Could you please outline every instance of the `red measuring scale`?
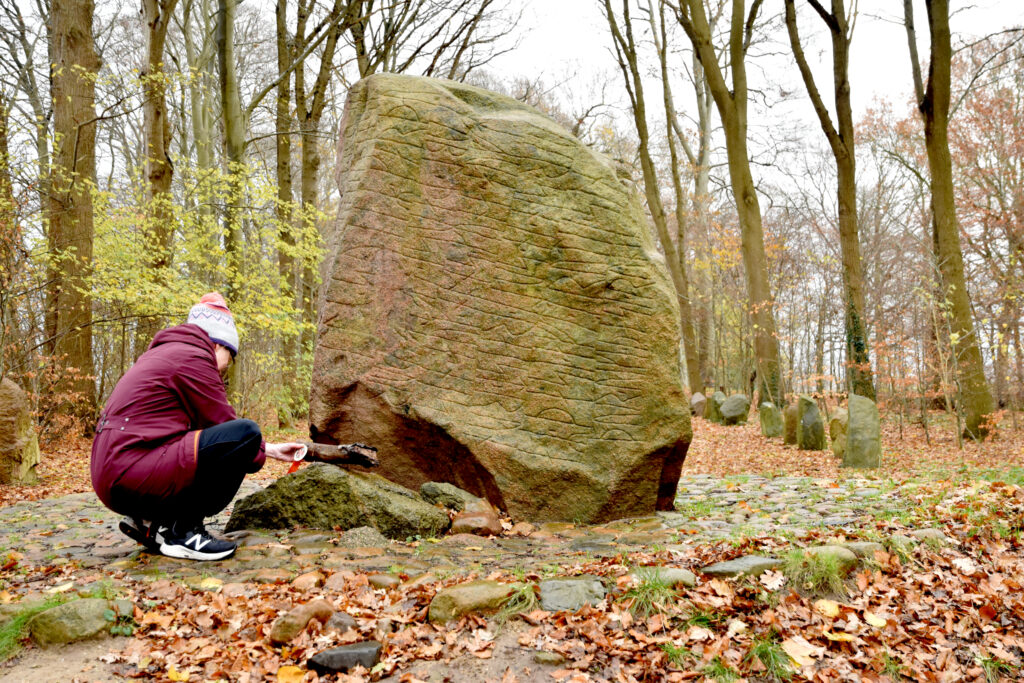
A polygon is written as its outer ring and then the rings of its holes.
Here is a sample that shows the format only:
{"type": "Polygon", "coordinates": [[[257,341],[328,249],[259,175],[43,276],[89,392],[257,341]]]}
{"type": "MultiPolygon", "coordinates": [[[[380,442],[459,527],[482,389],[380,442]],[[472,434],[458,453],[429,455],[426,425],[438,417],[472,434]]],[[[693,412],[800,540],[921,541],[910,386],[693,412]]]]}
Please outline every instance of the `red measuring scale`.
{"type": "Polygon", "coordinates": [[[301,463],[308,451],[307,446],[302,446],[302,448],[296,451],[293,455],[293,462],[288,471],[289,474],[296,472],[300,468],[301,463]]]}

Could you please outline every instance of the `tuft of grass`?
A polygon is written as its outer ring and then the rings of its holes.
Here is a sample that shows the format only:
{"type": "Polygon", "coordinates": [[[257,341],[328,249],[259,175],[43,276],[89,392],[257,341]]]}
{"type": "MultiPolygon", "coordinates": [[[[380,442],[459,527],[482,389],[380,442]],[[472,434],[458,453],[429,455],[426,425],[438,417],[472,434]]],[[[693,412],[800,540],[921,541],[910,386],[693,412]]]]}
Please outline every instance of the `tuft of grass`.
{"type": "Polygon", "coordinates": [[[793,585],[809,594],[818,595],[834,595],[845,596],[847,591],[844,581],[844,574],[837,558],[826,555],[815,555],[806,553],[802,550],[796,549],[788,553],[784,558],[781,570],[793,585]]]}
{"type": "Polygon", "coordinates": [[[675,590],[663,578],[657,568],[637,568],[636,573],[638,583],[627,591],[624,597],[631,600],[630,611],[635,615],[645,619],[653,614],[665,611],[665,605],[676,596],[675,590]]]}
{"type": "Polygon", "coordinates": [[[777,633],[773,630],[766,635],[754,638],[753,643],[744,661],[751,662],[757,659],[765,666],[765,677],[773,681],[790,681],[795,673],[790,666],[790,659],[780,645],[777,633]]]}
{"type": "Polygon", "coordinates": [[[897,683],[904,678],[906,669],[899,659],[893,656],[890,652],[887,651],[882,654],[881,661],[882,668],[881,673],[897,683]]]}
{"type": "Polygon", "coordinates": [[[715,512],[715,502],[710,500],[694,500],[681,503],[676,501],[675,506],[676,511],[691,518],[702,518],[710,516],[715,512]]]}
{"type": "Polygon", "coordinates": [[[705,628],[710,630],[714,630],[724,625],[727,619],[726,615],[708,608],[696,605],[693,605],[687,613],[684,619],[684,623],[686,627],[697,626],[705,628]]]}
{"type": "Polygon", "coordinates": [[[669,663],[674,666],[681,669],[685,669],[690,661],[697,659],[697,655],[692,651],[684,646],[678,646],[673,643],[663,643],[659,646],[667,655],[669,663]]]}
{"type": "Polygon", "coordinates": [[[530,583],[522,583],[515,586],[512,593],[505,601],[495,618],[497,622],[501,624],[518,615],[531,612],[538,607],[537,588],[536,584],[530,583]]]}
{"type": "Polygon", "coordinates": [[[733,669],[723,662],[720,657],[714,657],[700,672],[708,679],[716,681],[716,683],[731,683],[740,679],[739,674],[733,669]]]}
{"type": "Polygon", "coordinates": [[[24,608],[13,615],[10,620],[0,626],[0,662],[5,662],[19,651],[22,641],[27,637],[26,628],[27,624],[32,617],[39,613],[64,603],[67,599],[62,595],[55,595],[42,603],[24,608]]]}
{"type": "Polygon", "coordinates": [[[1011,675],[1015,672],[1015,668],[1009,663],[987,655],[983,657],[976,657],[976,661],[982,668],[986,683],[998,683],[1003,676],[1013,679],[1011,675]]]}

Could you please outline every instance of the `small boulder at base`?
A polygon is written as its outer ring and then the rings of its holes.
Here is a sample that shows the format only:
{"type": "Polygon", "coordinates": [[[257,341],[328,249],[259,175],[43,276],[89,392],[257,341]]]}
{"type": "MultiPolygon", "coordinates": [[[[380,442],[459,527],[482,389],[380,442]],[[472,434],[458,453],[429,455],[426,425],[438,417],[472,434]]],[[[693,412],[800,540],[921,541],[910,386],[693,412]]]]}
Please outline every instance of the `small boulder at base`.
{"type": "Polygon", "coordinates": [[[496,612],[503,606],[517,586],[516,584],[504,584],[488,580],[478,580],[444,588],[436,593],[429,606],[428,616],[431,623],[445,623],[470,613],[481,613],[486,614],[496,612]]]}
{"type": "Polygon", "coordinates": [[[695,392],[690,399],[690,403],[691,415],[703,417],[705,413],[707,400],[704,394],[700,392],[695,392]]]}
{"type": "Polygon", "coordinates": [[[782,414],[778,408],[771,402],[764,402],[760,404],[758,411],[762,435],[767,438],[772,438],[782,436],[784,427],[782,414]]]}
{"type": "Polygon", "coordinates": [[[843,456],[842,466],[854,468],[875,468],[881,465],[880,430],[879,412],[875,403],[869,399],[855,394],[850,394],[848,404],[848,423],[845,452],[843,456]]]}
{"type": "Polygon", "coordinates": [[[347,471],[334,465],[314,463],[295,472],[281,477],[266,488],[236,502],[226,528],[227,532],[252,528],[275,529],[299,527],[326,530],[372,526],[389,538],[403,540],[411,536],[433,537],[443,534],[449,526],[448,516],[443,510],[425,502],[414,492],[373,474],[347,471]]]}
{"type": "Polygon", "coordinates": [[[516,99],[450,80],[378,72],[351,86],[340,123],[336,181],[341,189],[335,222],[328,227],[309,406],[310,433],[314,440],[336,443],[368,442],[380,449],[380,475],[411,488],[428,481],[447,481],[488,500],[517,519],[602,522],[671,508],[692,430],[681,379],[679,305],[670,274],[648,228],[646,214],[635,185],[617,177],[615,162],[580,141],[550,118],[516,99]]]}
{"type": "Polygon", "coordinates": [[[784,420],[784,444],[797,444],[797,438],[798,408],[796,404],[790,404],[785,407],[783,412],[784,420]]]}
{"type": "Polygon", "coordinates": [[[307,667],[321,675],[342,672],[347,672],[359,666],[370,670],[378,661],[383,645],[377,641],[365,641],[329,649],[318,653],[308,660],[307,667]]]}
{"type": "Polygon", "coordinates": [[[426,482],[420,486],[419,492],[422,498],[430,504],[438,505],[461,512],[469,502],[481,500],[476,496],[447,482],[426,482]]]}
{"type": "Polygon", "coordinates": [[[839,408],[833,414],[829,422],[829,436],[831,443],[831,449],[835,457],[842,459],[846,450],[847,444],[848,416],[847,410],[843,408],[839,408]]]}
{"type": "Polygon", "coordinates": [[[724,401],[721,406],[720,411],[722,418],[722,424],[728,425],[746,424],[750,407],[750,401],[744,394],[733,394],[724,401]]]}
{"type": "Polygon", "coordinates": [[[33,641],[42,646],[65,644],[85,639],[107,635],[112,624],[109,618],[112,607],[107,600],[96,598],[87,598],[72,601],[49,609],[34,616],[28,623],[28,629],[33,641]]]}
{"type": "Polygon", "coordinates": [[[40,460],[40,453],[29,404],[24,392],[11,379],[3,378],[0,382],[0,484],[36,484],[39,480],[36,470],[40,460]]]}
{"type": "Polygon", "coordinates": [[[797,409],[797,447],[802,450],[825,450],[825,443],[824,424],[815,400],[809,396],[803,395],[798,398],[797,409]]]}
{"type": "Polygon", "coordinates": [[[499,513],[490,503],[482,499],[477,500],[467,503],[464,510],[456,515],[452,521],[451,530],[452,534],[466,533],[484,536],[498,536],[503,532],[499,513]]]}
{"type": "Polygon", "coordinates": [[[722,417],[721,408],[727,399],[726,395],[720,391],[715,391],[707,401],[705,412],[705,417],[710,421],[722,424],[722,417]]]}

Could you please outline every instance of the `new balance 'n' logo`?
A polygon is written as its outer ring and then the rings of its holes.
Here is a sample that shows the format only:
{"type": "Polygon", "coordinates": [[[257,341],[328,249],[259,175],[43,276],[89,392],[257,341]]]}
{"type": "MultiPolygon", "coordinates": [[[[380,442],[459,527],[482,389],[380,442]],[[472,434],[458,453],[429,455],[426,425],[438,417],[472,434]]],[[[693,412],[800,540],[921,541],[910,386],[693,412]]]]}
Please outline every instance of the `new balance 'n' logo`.
{"type": "Polygon", "coordinates": [[[186,540],[185,545],[193,544],[196,551],[200,551],[204,547],[210,543],[213,539],[203,539],[201,535],[197,534],[194,534],[186,540]]]}

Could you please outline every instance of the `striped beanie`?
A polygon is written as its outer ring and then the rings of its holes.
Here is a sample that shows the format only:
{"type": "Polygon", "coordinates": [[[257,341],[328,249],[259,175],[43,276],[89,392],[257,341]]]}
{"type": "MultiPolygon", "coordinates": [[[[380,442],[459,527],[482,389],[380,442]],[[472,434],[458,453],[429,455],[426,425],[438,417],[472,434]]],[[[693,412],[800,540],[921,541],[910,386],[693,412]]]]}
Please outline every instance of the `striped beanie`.
{"type": "Polygon", "coordinates": [[[196,325],[206,331],[212,341],[229,349],[234,356],[238,351],[239,339],[233,316],[221,294],[217,292],[212,292],[203,296],[198,303],[191,308],[186,323],[196,325]]]}

